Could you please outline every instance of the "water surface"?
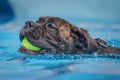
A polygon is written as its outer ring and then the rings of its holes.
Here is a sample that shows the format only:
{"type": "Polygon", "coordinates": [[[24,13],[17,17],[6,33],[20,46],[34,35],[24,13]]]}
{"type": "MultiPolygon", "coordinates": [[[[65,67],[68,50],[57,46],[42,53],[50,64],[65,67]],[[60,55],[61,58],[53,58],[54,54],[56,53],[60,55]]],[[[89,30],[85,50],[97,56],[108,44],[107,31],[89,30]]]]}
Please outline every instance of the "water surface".
{"type": "MultiPolygon", "coordinates": [[[[24,23],[17,21],[19,22],[17,22],[14,21],[9,23],[0,25],[0,79],[3,80],[49,80],[119,80],[120,78],[120,55],[116,54],[103,54],[99,55],[95,53],[89,55],[87,54],[56,54],[58,55],[51,54],[37,55],[39,56],[28,55],[20,53],[17,51],[21,44],[19,40],[19,31],[21,27],[24,23]]],[[[90,35],[95,38],[100,37],[104,38],[108,43],[109,45],[117,47],[120,47],[120,25],[118,24],[103,24],[75,23],[76,25],[80,25],[80,27],[82,26],[89,31],[90,35]]]]}

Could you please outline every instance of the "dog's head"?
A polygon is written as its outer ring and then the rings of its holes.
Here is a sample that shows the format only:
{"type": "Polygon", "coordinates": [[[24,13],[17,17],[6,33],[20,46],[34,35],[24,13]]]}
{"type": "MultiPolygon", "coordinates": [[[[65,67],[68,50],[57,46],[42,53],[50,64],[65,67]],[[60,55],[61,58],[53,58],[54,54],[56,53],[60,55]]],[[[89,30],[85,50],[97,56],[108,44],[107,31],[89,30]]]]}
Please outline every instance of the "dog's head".
{"type": "MultiPolygon", "coordinates": [[[[86,30],[82,29],[80,29],[71,24],[67,21],[65,21],[65,20],[58,17],[43,17],[39,18],[39,20],[35,22],[31,21],[27,21],[25,24],[25,26],[21,29],[20,34],[20,40],[22,41],[24,38],[25,36],[29,41],[30,43],[38,47],[42,48],[42,51],[39,52],[46,51],[44,52],[61,53],[65,53],[82,52],[88,52],[92,51],[91,49],[95,46],[97,46],[95,45],[93,40],[89,35],[86,30]]],[[[21,50],[19,51],[26,53],[33,53],[34,55],[34,51],[28,50],[29,51],[25,51],[28,49],[23,49],[23,47],[19,49],[21,50]]]]}

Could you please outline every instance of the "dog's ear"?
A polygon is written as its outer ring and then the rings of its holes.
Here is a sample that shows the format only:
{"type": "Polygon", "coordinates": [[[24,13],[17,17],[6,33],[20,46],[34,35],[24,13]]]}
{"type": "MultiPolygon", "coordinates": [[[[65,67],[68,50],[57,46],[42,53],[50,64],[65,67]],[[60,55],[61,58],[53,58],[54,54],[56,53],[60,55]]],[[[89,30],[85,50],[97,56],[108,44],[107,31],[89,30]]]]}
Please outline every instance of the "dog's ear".
{"type": "Polygon", "coordinates": [[[96,42],[89,34],[87,30],[80,28],[79,30],[81,31],[86,38],[88,43],[87,50],[87,52],[91,52],[89,53],[96,51],[98,48],[98,46],[96,42]]]}
{"type": "MultiPolygon", "coordinates": [[[[87,43],[87,45],[85,45],[86,49],[85,52],[90,53],[95,51],[95,49],[96,51],[98,46],[95,40],[93,39],[92,38],[87,31],[87,30],[80,28],[74,27],[76,26],[74,26],[69,27],[71,28],[71,32],[77,36],[79,40],[79,41],[83,40],[82,43],[87,43]],[[85,42],[86,41],[88,42],[85,42]]],[[[84,44],[83,45],[84,47],[84,44]]]]}

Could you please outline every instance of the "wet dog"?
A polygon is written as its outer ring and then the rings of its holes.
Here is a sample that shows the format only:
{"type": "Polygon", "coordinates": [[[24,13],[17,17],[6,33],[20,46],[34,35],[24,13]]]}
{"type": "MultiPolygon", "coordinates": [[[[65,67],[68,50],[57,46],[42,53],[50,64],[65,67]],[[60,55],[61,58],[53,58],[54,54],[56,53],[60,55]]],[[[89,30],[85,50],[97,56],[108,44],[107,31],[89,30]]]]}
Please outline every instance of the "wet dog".
{"type": "Polygon", "coordinates": [[[120,53],[120,49],[110,46],[107,45],[107,42],[99,38],[95,39],[94,39],[89,35],[88,31],[82,28],[79,28],[65,20],[61,18],[57,17],[52,17],[46,16],[48,17],[43,17],[39,18],[36,22],[31,21],[27,21],[25,24],[25,26],[21,29],[20,34],[20,39],[21,41],[26,37],[30,43],[36,46],[41,48],[43,50],[38,51],[30,50],[23,46],[22,45],[19,49],[20,52],[30,54],[35,54],[52,53],[91,53],[95,52],[100,53],[120,53]]]}

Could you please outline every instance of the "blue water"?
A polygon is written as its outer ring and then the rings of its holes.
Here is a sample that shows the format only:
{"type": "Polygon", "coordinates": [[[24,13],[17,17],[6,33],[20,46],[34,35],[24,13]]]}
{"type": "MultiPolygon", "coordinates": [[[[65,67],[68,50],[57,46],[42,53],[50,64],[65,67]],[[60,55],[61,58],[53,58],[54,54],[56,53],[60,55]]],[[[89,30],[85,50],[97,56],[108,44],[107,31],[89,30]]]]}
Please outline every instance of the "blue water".
{"type": "MultiPolygon", "coordinates": [[[[21,44],[20,45],[19,36],[19,31],[21,27],[22,27],[24,23],[18,21],[18,22],[13,21],[13,22],[8,23],[0,25],[0,80],[120,80],[120,55],[115,54],[103,55],[99,55],[95,53],[89,55],[85,54],[59,54],[53,55],[55,54],[46,54],[37,56],[22,54],[17,51],[21,44]]],[[[97,37],[101,37],[107,40],[108,44],[116,47],[120,47],[120,24],[96,24],[84,23],[80,23],[76,22],[75,24],[73,21],[74,24],[83,26],[83,28],[87,29],[91,36],[95,38],[97,37]]]]}

